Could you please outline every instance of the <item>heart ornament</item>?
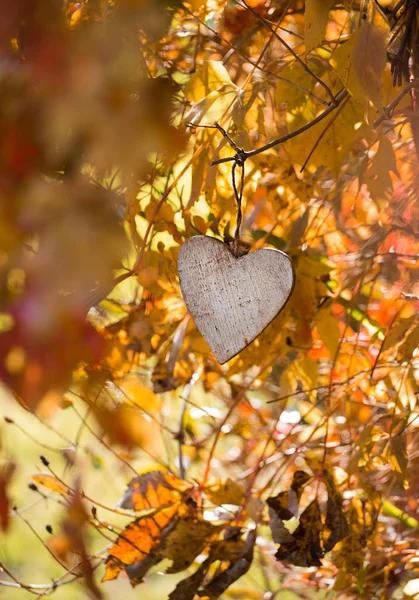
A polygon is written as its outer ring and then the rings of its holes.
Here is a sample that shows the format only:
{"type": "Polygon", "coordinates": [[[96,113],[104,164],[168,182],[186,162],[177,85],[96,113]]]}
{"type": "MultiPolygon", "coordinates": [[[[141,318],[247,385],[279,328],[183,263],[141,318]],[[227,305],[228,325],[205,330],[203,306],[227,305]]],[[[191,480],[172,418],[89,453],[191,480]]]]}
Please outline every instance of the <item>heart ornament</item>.
{"type": "Polygon", "coordinates": [[[275,249],[261,249],[237,258],[226,244],[216,239],[204,236],[197,236],[189,239],[181,247],[178,260],[178,269],[182,294],[194,322],[220,364],[225,363],[245,348],[265,329],[284,307],[292,293],[295,279],[293,267],[290,258],[284,253],[275,249]]]}

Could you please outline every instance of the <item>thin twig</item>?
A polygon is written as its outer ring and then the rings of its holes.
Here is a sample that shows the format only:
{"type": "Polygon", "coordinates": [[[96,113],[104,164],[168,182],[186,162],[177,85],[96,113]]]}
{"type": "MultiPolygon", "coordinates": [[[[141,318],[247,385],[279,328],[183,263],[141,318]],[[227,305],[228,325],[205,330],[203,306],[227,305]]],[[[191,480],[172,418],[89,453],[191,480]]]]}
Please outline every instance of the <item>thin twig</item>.
{"type": "Polygon", "coordinates": [[[277,39],[292,55],[301,65],[306,72],[318,83],[322,86],[330,97],[332,102],[334,102],[335,98],[332,92],[325,82],[313,72],[310,68],[300,57],[286,41],[281,38],[277,32],[278,26],[271,26],[269,22],[261,15],[260,15],[244,0],[236,0],[237,4],[243,5],[259,20],[268,28],[277,39]]]}
{"type": "Polygon", "coordinates": [[[347,97],[343,103],[340,106],[333,117],[326,126],[321,133],[303,164],[299,172],[302,173],[310,159],[313,154],[324,136],[335,121],[346,104],[348,100],[348,98],[347,97]]]}
{"type": "MultiPolygon", "coordinates": [[[[225,129],[217,122],[214,122],[214,127],[218,129],[227,140],[233,149],[239,154],[244,151],[243,150],[243,149],[239,147],[229,135],[225,129]]],[[[210,126],[203,126],[206,127],[212,127],[210,126]]]]}
{"type": "Polygon", "coordinates": [[[391,114],[394,109],[399,103],[404,96],[413,88],[419,83],[419,78],[416,78],[406,85],[406,86],[394,99],[384,110],[382,114],[374,121],[373,126],[374,129],[378,127],[384,120],[391,118],[391,114]]]}
{"type": "Polygon", "coordinates": [[[201,20],[191,11],[186,8],[183,9],[194,18],[202,25],[210,31],[225,43],[240,56],[255,68],[268,75],[274,78],[290,85],[301,91],[324,105],[329,104],[323,99],[318,97],[317,95],[301,86],[297,83],[282,76],[266,68],[262,67],[251,59],[244,53],[237,49],[230,41],[225,38],[218,32],[209,26],[208,24],[201,20]]]}
{"type": "Polygon", "coordinates": [[[179,465],[179,473],[181,479],[185,479],[186,475],[186,471],[183,454],[182,447],[185,441],[184,418],[186,413],[186,409],[191,391],[192,391],[193,386],[199,378],[201,370],[197,369],[188,383],[185,385],[182,396],[182,405],[179,422],[179,428],[178,432],[175,437],[177,439],[179,447],[178,453],[179,465]]]}
{"type": "MultiPolygon", "coordinates": [[[[73,576],[69,579],[64,579],[65,576],[71,575],[70,571],[51,583],[45,584],[26,584],[20,581],[12,575],[10,571],[0,562],[0,570],[3,570],[13,581],[11,582],[0,580],[0,586],[17,588],[18,589],[24,589],[34,594],[38,594],[40,590],[44,590],[47,592],[53,592],[58,587],[72,583],[76,581],[82,577],[82,574],[73,576]]],[[[93,571],[104,562],[103,558],[99,562],[92,566],[93,571]]]]}

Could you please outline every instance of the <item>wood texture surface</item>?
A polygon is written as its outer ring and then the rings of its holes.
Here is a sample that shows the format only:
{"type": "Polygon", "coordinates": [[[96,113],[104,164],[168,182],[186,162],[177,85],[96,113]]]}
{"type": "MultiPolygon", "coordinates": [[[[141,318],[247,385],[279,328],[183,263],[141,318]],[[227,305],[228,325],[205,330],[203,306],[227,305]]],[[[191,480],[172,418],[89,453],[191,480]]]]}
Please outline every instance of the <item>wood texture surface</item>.
{"type": "Polygon", "coordinates": [[[291,295],[294,284],[294,273],[291,261],[287,255],[276,249],[261,249],[236,258],[224,242],[205,236],[195,236],[186,241],[180,249],[178,267],[182,293],[192,318],[220,364],[227,362],[253,341],[279,313],[291,295]]]}

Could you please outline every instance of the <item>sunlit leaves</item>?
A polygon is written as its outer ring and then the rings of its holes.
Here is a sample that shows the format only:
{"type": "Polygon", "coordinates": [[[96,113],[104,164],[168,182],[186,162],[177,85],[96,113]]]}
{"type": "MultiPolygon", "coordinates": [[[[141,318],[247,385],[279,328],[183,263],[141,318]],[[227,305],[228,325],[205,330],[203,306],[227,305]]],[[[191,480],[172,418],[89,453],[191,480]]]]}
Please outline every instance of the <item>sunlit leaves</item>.
{"type": "Polygon", "coordinates": [[[206,495],[211,502],[216,505],[229,504],[240,506],[244,499],[244,491],[242,486],[238,483],[228,478],[227,480],[208,486],[205,490],[206,495]]]}
{"type": "Polygon", "coordinates": [[[220,119],[223,114],[233,102],[235,95],[235,87],[231,80],[227,70],[221,63],[217,61],[210,60],[203,63],[202,68],[192,75],[190,80],[184,89],[185,96],[192,103],[192,107],[186,116],[187,120],[193,124],[198,124],[204,116],[207,123],[212,125],[215,120],[220,119]]]}
{"type": "Polygon", "coordinates": [[[190,566],[196,557],[217,533],[219,529],[199,516],[199,511],[178,502],[156,512],[153,516],[138,519],[126,527],[114,546],[110,549],[104,581],[116,578],[121,570],[125,569],[133,585],[140,583],[149,568],[165,558],[172,560],[169,572],[178,572],[190,566]]]}
{"type": "Polygon", "coordinates": [[[131,480],[129,484],[128,489],[119,503],[122,508],[140,511],[163,507],[181,500],[187,490],[191,489],[191,485],[169,473],[165,473],[162,471],[150,471],[139,476],[131,480]]]}
{"type": "Polygon", "coordinates": [[[349,530],[347,522],[342,510],[342,499],[337,491],[331,475],[325,471],[324,475],[327,491],[327,497],[326,516],[322,516],[319,503],[317,499],[312,500],[302,513],[298,515],[298,502],[302,495],[301,487],[310,477],[305,473],[297,470],[292,483],[289,492],[283,492],[275,497],[268,498],[271,519],[270,524],[274,541],[281,544],[275,556],[279,561],[285,561],[297,566],[321,566],[320,559],[348,534],[349,530]],[[292,526],[292,520],[298,517],[297,526],[292,526]],[[294,494],[295,499],[291,500],[294,494]]]}
{"type": "MultiPolygon", "coordinates": [[[[161,575],[155,591],[176,600],[223,597],[252,598],[287,593],[375,597],[402,596],[408,571],[416,577],[417,475],[419,308],[415,88],[393,88],[393,81],[416,79],[414,3],[299,0],[293,3],[252,0],[248,5],[220,2],[67,2],[64,11],[43,1],[3,3],[0,92],[0,279],[0,372],[12,401],[14,426],[1,431],[0,522],[14,548],[32,548],[14,521],[21,513],[44,542],[51,560],[61,563],[58,581],[35,553],[33,562],[48,587],[31,590],[46,596],[67,581],[83,579],[89,595],[99,595],[93,577],[96,566],[112,582],[107,593],[122,597],[129,579],[135,586],[148,576],[154,586],[155,569],[179,573],[177,583],[161,575]],[[266,245],[289,253],[296,271],[296,288],[285,310],[256,341],[224,367],[217,364],[190,317],[180,293],[176,259],[183,241],[197,234],[231,241],[237,220],[231,161],[212,166],[211,162],[235,156],[237,146],[252,151],[300,128],[303,132],[284,143],[276,143],[245,161],[241,236],[251,251],[266,245]],[[55,458],[53,471],[34,473],[37,443],[55,458]],[[27,483],[41,502],[25,504],[27,483]],[[215,119],[225,128],[230,140],[214,124],[215,119]]],[[[20,556],[3,583],[32,582],[20,556]]]]}
{"type": "Polygon", "coordinates": [[[69,496],[71,492],[67,485],[49,473],[45,472],[46,473],[39,473],[31,477],[35,483],[40,485],[65,497],[69,496]]]}
{"type": "Polygon", "coordinates": [[[9,488],[13,478],[16,468],[16,464],[11,460],[0,465],[0,529],[5,533],[9,527],[10,521],[10,516],[11,502],[9,496],[10,492],[9,488]]]}
{"type": "Polygon", "coordinates": [[[379,109],[382,104],[382,76],[387,60],[387,38],[389,31],[389,27],[387,21],[377,5],[371,4],[369,7],[369,13],[363,21],[360,27],[353,50],[351,58],[351,64],[357,78],[360,87],[366,98],[370,101],[379,109]]]}
{"type": "Polygon", "coordinates": [[[304,20],[305,40],[306,52],[309,52],[320,45],[324,37],[328,20],[330,10],[334,4],[333,0],[307,0],[305,8],[304,20]]]}

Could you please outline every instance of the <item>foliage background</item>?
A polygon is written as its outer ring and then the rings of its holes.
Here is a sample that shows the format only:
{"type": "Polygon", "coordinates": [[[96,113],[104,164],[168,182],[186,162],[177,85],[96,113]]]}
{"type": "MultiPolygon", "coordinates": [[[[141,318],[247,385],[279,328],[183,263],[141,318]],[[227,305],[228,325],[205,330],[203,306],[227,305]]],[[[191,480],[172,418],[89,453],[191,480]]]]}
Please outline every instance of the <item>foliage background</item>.
{"type": "MultiPolygon", "coordinates": [[[[236,552],[258,527],[251,569],[222,594],[227,598],[409,598],[418,593],[418,357],[418,155],[416,2],[262,0],[170,2],[137,0],[71,2],[18,0],[1,7],[0,142],[0,372],[3,380],[0,472],[1,592],[7,599],[54,594],[56,598],[167,596],[179,582],[198,570],[205,550],[234,525],[242,529],[233,543],[236,552]],[[176,261],[180,244],[194,234],[208,234],[230,243],[237,215],[230,171],[235,150],[214,124],[216,120],[245,151],[243,245],[255,249],[266,245],[285,250],[294,262],[297,284],[288,306],[257,341],[223,367],[217,364],[186,311],[179,289],[176,261]],[[170,561],[155,564],[140,587],[132,591],[124,568],[118,579],[101,583],[106,559],[122,528],[134,519],[131,511],[114,512],[133,475],[158,468],[188,481],[191,486],[175,506],[174,521],[205,532],[193,542],[177,537],[172,559],[198,547],[189,567],[164,575],[170,561]],[[265,500],[282,492],[291,498],[294,471],[303,469],[310,477],[300,497],[300,526],[310,506],[320,506],[312,527],[280,563],[274,557],[279,541],[265,500]],[[302,127],[306,130],[285,143],[264,146],[302,127]],[[50,582],[63,576],[75,582],[55,589],[50,582]],[[327,543],[340,527],[336,546],[326,553],[327,543]],[[226,477],[240,482],[233,496],[226,477]]],[[[235,563],[213,560],[206,580],[235,563]]],[[[158,486],[154,507],[159,512],[165,504],[165,486],[158,486]]]]}

